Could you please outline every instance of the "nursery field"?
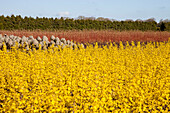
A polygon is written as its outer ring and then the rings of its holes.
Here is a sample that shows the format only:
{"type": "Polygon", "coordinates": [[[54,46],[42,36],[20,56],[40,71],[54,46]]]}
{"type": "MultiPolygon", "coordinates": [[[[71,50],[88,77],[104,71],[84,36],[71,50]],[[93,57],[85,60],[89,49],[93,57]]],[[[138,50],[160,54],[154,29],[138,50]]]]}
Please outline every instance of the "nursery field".
{"type": "MultiPolygon", "coordinates": [[[[60,45],[56,48],[52,46],[45,50],[41,49],[40,45],[38,49],[26,50],[17,46],[13,47],[7,51],[5,44],[0,52],[0,112],[4,113],[9,112],[25,112],[30,113],[34,112],[41,113],[47,112],[52,113],[77,113],[82,112],[86,113],[99,112],[103,113],[112,112],[114,113],[119,112],[137,113],[138,112],[142,113],[155,112],[170,112],[170,59],[170,39],[164,37],[170,36],[168,32],[130,32],[132,33],[123,32],[124,36],[129,39],[124,47],[122,42],[119,42],[119,48],[114,42],[99,48],[97,42],[94,47],[88,43],[86,48],[81,47],[72,49],[67,47],[62,49],[60,45]],[[142,42],[137,42],[137,46],[133,41],[135,39],[142,42]],[[141,43],[144,41],[154,41],[156,42],[141,43]],[[140,38],[139,34],[143,34],[140,38]],[[135,37],[129,38],[133,35],[135,37]],[[164,42],[158,42],[160,41],[166,41],[164,42]]],[[[81,33],[75,36],[75,32],[64,34],[58,32],[55,34],[49,34],[55,36],[64,37],[68,40],[70,35],[74,37],[71,39],[82,42],[87,35],[94,36],[88,32],[90,31],[82,32],[74,31],[77,33],[81,33]]],[[[21,32],[17,32],[13,35],[23,35],[28,36],[32,35],[36,37],[38,32],[32,33],[34,32],[21,32]]],[[[123,40],[118,36],[122,33],[116,32],[114,36],[116,36],[115,41],[123,40]]],[[[99,36],[101,40],[106,39],[105,35],[100,36],[100,32],[95,34],[94,37],[99,36]]],[[[107,36],[112,40],[112,32],[107,31],[107,36]]],[[[13,32],[0,31],[2,32],[9,35],[13,32]]],[[[125,37],[123,41],[127,41],[125,37]]],[[[48,36],[49,35],[41,33],[44,35],[48,36]]],[[[106,32],[104,30],[101,34],[106,32]]]]}
{"type": "Polygon", "coordinates": [[[58,31],[50,31],[34,30],[36,31],[18,30],[10,31],[0,30],[0,34],[4,35],[5,34],[10,35],[21,36],[19,37],[25,36],[27,37],[32,36],[35,38],[39,37],[37,36],[43,37],[44,35],[48,37],[49,41],[52,35],[56,37],[63,38],[64,38],[67,40],[73,40],[80,43],[91,43],[95,42],[102,43],[111,41],[113,42],[117,42],[121,41],[124,42],[129,41],[129,42],[133,41],[137,42],[138,41],[142,42],[155,41],[168,41],[168,39],[170,36],[170,32],[164,31],[165,32],[155,31],[122,31],[106,30],[84,30],[80,31],[76,30],[70,30],[66,31],[62,30],[58,31]]]}

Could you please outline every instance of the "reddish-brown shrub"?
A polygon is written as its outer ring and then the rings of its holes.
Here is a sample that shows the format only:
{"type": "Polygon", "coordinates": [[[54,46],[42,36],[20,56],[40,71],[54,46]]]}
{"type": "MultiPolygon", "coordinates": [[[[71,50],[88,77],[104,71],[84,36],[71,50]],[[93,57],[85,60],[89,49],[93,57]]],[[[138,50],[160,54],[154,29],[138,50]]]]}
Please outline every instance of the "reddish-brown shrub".
{"type": "Polygon", "coordinates": [[[22,37],[23,35],[25,36],[29,36],[33,35],[35,39],[38,35],[39,36],[42,38],[43,35],[46,35],[49,39],[50,40],[51,35],[53,35],[60,38],[66,38],[66,40],[73,40],[77,42],[83,42],[81,43],[90,42],[88,43],[97,42],[105,42],[112,41],[116,42],[123,41],[130,41],[128,42],[135,41],[139,41],[143,42],[150,41],[167,41],[170,36],[170,32],[164,32],[156,31],[158,32],[150,31],[144,31],[146,32],[138,31],[125,31],[119,32],[121,31],[106,30],[98,31],[90,30],[78,31],[74,30],[66,31],[37,31],[28,31],[22,30],[24,31],[19,30],[11,31],[2,31],[1,29],[0,34],[14,35],[22,37]]]}

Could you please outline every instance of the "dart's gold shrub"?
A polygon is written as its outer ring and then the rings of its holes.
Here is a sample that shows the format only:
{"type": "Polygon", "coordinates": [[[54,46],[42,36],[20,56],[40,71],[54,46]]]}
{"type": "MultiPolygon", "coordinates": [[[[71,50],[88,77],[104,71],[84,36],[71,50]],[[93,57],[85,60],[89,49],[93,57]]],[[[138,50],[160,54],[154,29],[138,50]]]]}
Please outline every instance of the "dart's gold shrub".
{"type": "Polygon", "coordinates": [[[36,112],[84,112],[88,113],[93,112],[99,112],[103,113],[108,112],[139,112],[143,111],[150,112],[168,112],[170,109],[170,88],[170,42],[161,42],[142,44],[138,43],[136,47],[133,42],[131,46],[127,43],[125,48],[120,41],[120,47],[110,45],[109,48],[105,47],[101,48],[97,47],[97,43],[94,48],[90,45],[85,49],[83,48],[74,50],[69,48],[65,48],[59,51],[55,47],[47,50],[34,50],[27,53],[15,48],[7,52],[7,50],[0,51],[0,112],[36,112]]]}

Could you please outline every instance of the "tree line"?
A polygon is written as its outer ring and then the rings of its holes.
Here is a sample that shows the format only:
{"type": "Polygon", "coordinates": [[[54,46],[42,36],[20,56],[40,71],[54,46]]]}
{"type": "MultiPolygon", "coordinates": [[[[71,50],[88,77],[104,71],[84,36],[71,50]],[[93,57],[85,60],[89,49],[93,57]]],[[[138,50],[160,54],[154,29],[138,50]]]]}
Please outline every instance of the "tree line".
{"type": "Polygon", "coordinates": [[[0,18],[0,30],[92,30],[116,30],[120,31],[129,30],[138,30],[145,31],[150,30],[155,31],[159,30],[164,31],[170,31],[170,21],[164,22],[165,21],[161,21],[158,23],[153,19],[149,19],[145,21],[139,20],[134,21],[132,20],[118,21],[100,17],[96,19],[94,18],[86,18],[80,15],[78,19],[68,18],[60,17],[62,18],[50,18],[42,17],[44,18],[35,17],[37,18],[29,17],[25,16],[24,18],[19,15],[15,16],[14,15],[8,16],[1,15],[0,18]]]}

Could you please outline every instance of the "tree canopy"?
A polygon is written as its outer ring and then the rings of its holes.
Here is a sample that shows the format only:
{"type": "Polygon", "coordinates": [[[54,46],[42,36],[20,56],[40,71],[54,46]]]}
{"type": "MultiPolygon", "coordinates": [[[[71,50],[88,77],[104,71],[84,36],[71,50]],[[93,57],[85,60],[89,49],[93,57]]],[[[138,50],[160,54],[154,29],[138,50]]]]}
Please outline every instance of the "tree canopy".
{"type": "Polygon", "coordinates": [[[124,21],[121,21],[111,20],[107,18],[99,17],[97,18],[93,17],[89,17],[79,16],[78,19],[68,18],[62,18],[64,17],[58,18],[45,18],[47,17],[40,18],[38,17],[34,18],[25,16],[23,19],[20,15],[14,16],[15,15],[7,16],[1,15],[0,18],[0,30],[75,30],[91,30],[89,29],[96,30],[116,30],[120,31],[129,30],[140,30],[145,31],[150,30],[155,31],[157,30],[170,31],[170,23],[169,21],[158,23],[152,18],[145,21],[139,20],[139,19],[135,21],[128,19],[124,21]]]}

